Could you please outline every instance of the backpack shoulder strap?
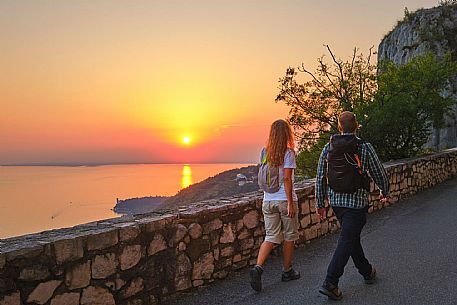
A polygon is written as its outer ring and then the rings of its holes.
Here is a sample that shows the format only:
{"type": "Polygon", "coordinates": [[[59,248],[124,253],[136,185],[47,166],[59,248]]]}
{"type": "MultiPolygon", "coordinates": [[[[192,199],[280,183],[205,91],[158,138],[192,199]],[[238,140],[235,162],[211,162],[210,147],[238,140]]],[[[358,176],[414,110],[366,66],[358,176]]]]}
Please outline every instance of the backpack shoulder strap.
{"type": "Polygon", "coordinates": [[[361,149],[362,145],[366,144],[367,142],[364,140],[360,138],[357,138],[356,151],[359,154],[361,154],[361,149]]]}
{"type": "Polygon", "coordinates": [[[357,137],[356,151],[355,156],[358,166],[360,173],[362,173],[362,166],[361,162],[362,154],[362,149],[361,151],[362,145],[363,145],[367,143],[366,141],[362,139],[357,137]]]}
{"type": "Polygon", "coordinates": [[[325,152],[325,160],[327,161],[327,165],[328,167],[329,151],[331,143],[331,140],[329,140],[329,142],[324,146],[325,152]]]}
{"type": "Polygon", "coordinates": [[[264,147],[261,152],[260,163],[261,164],[266,164],[267,162],[267,157],[266,148],[264,147]]]}

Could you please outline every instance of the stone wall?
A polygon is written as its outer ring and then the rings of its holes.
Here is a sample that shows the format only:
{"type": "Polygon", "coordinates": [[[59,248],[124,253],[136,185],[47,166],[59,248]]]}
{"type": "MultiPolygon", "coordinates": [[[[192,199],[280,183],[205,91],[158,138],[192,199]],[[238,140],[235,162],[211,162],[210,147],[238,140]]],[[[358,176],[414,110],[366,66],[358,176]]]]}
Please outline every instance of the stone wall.
{"type": "MultiPolygon", "coordinates": [[[[9,239],[0,240],[0,305],[36,304],[65,305],[104,305],[119,304],[142,305],[159,303],[177,292],[208,284],[216,280],[225,278],[230,272],[253,264],[264,235],[264,229],[261,211],[261,192],[255,192],[247,195],[196,203],[181,209],[176,214],[158,215],[144,215],[133,218],[118,218],[86,224],[66,229],[56,230],[9,239]]],[[[386,164],[392,187],[391,204],[405,197],[455,176],[457,172],[457,148],[425,157],[386,164]]],[[[297,190],[299,201],[300,239],[298,244],[306,243],[322,235],[338,230],[339,224],[330,210],[325,220],[320,222],[315,208],[313,180],[302,183],[297,190]]],[[[372,186],[370,213],[387,205],[379,202],[378,197],[379,192],[372,186]]]]}

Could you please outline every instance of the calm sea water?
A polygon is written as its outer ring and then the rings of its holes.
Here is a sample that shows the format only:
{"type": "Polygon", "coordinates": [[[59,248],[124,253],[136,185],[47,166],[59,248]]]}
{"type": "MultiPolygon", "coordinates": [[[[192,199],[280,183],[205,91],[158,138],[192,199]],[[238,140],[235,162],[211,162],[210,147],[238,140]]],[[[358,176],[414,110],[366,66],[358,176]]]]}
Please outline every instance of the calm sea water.
{"type": "Polygon", "coordinates": [[[34,166],[0,166],[0,238],[10,237],[52,229],[72,226],[83,223],[120,216],[111,210],[116,202],[116,198],[123,199],[137,197],[160,195],[168,196],[173,195],[182,188],[226,170],[246,166],[250,164],[198,164],[194,165],[170,164],[147,164],[143,165],[117,165],[86,167],[34,166]]]}

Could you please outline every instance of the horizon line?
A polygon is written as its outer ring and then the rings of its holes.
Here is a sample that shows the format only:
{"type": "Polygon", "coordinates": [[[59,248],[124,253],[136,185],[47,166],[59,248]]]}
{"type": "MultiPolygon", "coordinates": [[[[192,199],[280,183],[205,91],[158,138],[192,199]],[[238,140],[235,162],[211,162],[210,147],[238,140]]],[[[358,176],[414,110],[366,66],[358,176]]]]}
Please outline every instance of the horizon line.
{"type": "Polygon", "coordinates": [[[98,163],[38,163],[27,163],[5,164],[0,164],[0,167],[25,167],[29,166],[31,167],[35,166],[37,167],[41,166],[46,167],[44,166],[65,167],[92,167],[99,166],[122,165],[194,165],[217,164],[244,164],[255,165],[255,162],[237,162],[231,161],[229,162],[199,162],[195,163],[181,162],[120,162],[98,163]]]}

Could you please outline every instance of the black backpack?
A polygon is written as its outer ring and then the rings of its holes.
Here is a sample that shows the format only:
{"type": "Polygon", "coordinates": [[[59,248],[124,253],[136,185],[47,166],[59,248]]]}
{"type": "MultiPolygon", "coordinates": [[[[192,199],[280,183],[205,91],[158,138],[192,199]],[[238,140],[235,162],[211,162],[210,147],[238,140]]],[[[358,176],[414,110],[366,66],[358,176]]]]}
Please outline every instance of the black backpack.
{"type": "Polygon", "coordinates": [[[354,135],[335,135],[331,137],[327,157],[327,185],[334,191],[340,193],[354,193],[362,188],[369,191],[370,183],[370,179],[367,173],[362,171],[360,160],[360,146],[365,142],[354,135]]]}

